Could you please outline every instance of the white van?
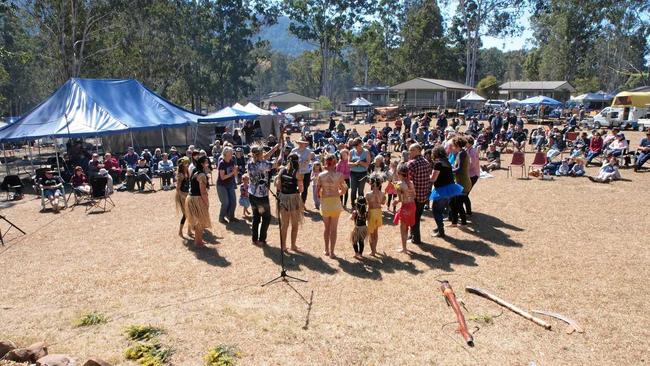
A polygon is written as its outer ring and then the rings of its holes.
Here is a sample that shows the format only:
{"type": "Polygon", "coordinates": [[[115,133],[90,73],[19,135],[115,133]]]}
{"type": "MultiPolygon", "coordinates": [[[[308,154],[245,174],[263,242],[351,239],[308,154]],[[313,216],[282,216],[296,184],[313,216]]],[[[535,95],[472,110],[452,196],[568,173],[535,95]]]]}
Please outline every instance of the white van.
{"type": "Polygon", "coordinates": [[[620,127],[624,129],[628,127],[636,128],[640,118],[648,113],[648,108],[624,107],[607,107],[587,122],[590,128],[610,127],[620,127]]]}

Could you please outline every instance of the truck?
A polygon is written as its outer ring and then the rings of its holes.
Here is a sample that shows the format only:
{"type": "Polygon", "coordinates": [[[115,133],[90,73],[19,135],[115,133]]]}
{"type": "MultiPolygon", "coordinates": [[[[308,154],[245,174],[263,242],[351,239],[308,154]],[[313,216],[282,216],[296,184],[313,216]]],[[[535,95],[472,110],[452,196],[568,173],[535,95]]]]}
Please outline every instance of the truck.
{"type": "Polygon", "coordinates": [[[638,128],[639,120],[644,118],[648,114],[650,102],[650,93],[646,92],[620,92],[614,99],[611,106],[605,108],[595,116],[587,120],[587,126],[593,128],[607,127],[634,128],[638,128]]]}

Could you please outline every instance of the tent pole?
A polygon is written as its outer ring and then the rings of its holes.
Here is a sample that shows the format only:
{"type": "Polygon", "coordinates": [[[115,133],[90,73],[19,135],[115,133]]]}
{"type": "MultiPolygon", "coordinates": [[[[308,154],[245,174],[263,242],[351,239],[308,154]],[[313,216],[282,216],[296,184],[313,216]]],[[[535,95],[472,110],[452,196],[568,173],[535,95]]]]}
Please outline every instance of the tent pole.
{"type": "Polygon", "coordinates": [[[27,145],[29,156],[30,164],[33,172],[31,173],[34,174],[35,174],[35,169],[33,163],[32,146],[31,146],[29,141],[27,141],[27,145]]]}
{"type": "Polygon", "coordinates": [[[135,151],[134,141],[133,138],[132,131],[128,131],[130,132],[131,146],[135,151]]]}
{"type": "Polygon", "coordinates": [[[161,128],[162,147],[163,152],[167,151],[166,150],[165,145],[164,132],[164,128],[161,128]]]}
{"type": "Polygon", "coordinates": [[[193,145],[196,145],[197,136],[198,132],[198,125],[199,127],[198,122],[195,129],[194,138],[193,145]]]}
{"type": "Polygon", "coordinates": [[[6,172],[7,175],[10,175],[10,170],[9,165],[5,148],[5,144],[3,143],[2,142],[2,147],[6,172]]]}

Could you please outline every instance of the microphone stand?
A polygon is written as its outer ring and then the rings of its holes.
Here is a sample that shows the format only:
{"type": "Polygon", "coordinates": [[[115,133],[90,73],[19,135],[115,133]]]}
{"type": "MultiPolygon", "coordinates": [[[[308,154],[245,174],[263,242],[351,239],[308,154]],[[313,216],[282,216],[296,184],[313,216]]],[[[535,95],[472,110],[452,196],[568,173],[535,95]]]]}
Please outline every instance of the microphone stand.
{"type": "Polygon", "coordinates": [[[4,234],[3,234],[1,228],[0,231],[0,243],[3,247],[5,245],[3,237],[5,236],[12,227],[16,229],[22,233],[24,235],[26,235],[26,233],[10,221],[3,215],[0,215],[0,219],[1,219],[8,223],[10,226],[4,234]]]}

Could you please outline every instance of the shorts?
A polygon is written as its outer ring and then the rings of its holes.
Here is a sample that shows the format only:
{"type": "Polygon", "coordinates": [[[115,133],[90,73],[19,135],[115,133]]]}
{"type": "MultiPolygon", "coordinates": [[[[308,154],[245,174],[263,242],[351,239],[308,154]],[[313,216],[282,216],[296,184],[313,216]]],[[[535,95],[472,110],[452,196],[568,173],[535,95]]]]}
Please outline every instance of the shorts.
{"type": "Polygon", "coordinates": [[[43,195],[48,198],[53,197],[57,197],[62,195],[61,191],[58,189],[46,189],[43,191],[43,195]]]}

